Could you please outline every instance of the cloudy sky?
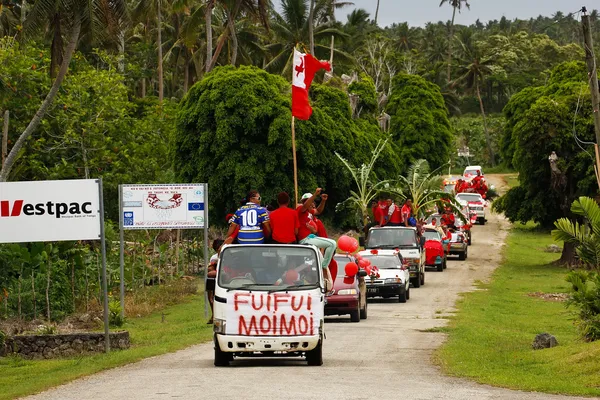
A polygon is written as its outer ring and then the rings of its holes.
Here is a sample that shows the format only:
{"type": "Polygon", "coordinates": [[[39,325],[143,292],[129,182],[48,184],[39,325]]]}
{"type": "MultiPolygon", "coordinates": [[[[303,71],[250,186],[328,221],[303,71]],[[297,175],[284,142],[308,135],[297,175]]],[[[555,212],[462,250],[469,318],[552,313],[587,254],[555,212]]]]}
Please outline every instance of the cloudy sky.
{"type": "MultiPolygon", "coordinates": [[[[483,22],[495,19],[500,19],[503,15],[510,19],[519,18],[524,19],[540,15],[551,16],[557,11],[561,11],[565,14],[576,11],[585,4],[586,0],[470,0],[470,10],[464,9],[461,14],[457,14],[456,22],[460,24],[469,24],[479,19],[483,22]]],[[[440,0],[380,0],[379,25],[384,26],[397,22],[408,21],[410,25],[423,26],[426,22],[444,20],[449,20],[451,16],[451,7],[447,5],[439,7],[440,0]]],[[[343,22],[353,8],[364,8],[374,17],[377,0],[348,0],[354,2],[355,6],[351,6],[338,11],[338,19],[343,22]]],[[[598,8],[596,0],[592,1],[587,0],[588,9],[598,8]]]]}

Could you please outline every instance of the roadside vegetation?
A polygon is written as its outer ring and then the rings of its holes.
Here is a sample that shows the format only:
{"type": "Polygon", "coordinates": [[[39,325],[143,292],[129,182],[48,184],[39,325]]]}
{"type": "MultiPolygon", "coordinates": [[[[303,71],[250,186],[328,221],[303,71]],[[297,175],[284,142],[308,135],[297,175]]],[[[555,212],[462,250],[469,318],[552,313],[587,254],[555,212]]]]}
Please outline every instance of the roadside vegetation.
{"type": "Polygon", "coordinates": [[[187,297],[181,304],[168,307],[144,317],[127,319],[122,329],[129,331],[131,339],[131,348],[127,350],[70,358],[34,361],[23,359],[15,355],[0,359],[0,400],[6,400],[39,392],[75,379],[107,369],[135,362],[145,358],[179,350],[189,346],[209,340],[212,335],[212,325],[207,325],[204,316],[204,308],[203,293],[187,297]]]}
{"type": "Polygon", "coordinates": [[[575,395],[600,396],[600,342],[587,342],[582,339],[574,323],[575,309],[566,308],[564,301],[551,301],[565,298],[571,286],[566,280],[567,269],[553,264],[558,255],[544,252],[547,246],[554,243],[549,234],[531,223],[526,225],[516,224],[508,237],[504,262],[495,272],[490,283],[480,285],[481,290],[465,294],[458,304],[458,312],[451,320],[448,329],[448,340],[436,354],[436,359],[446,373],[456,376],[469,378],[481,383],[521,390],[575,395]],[[535,335],[545,331],[557,337],[560,346],[542,350],[533,350],[531,346],[535,335]]]}

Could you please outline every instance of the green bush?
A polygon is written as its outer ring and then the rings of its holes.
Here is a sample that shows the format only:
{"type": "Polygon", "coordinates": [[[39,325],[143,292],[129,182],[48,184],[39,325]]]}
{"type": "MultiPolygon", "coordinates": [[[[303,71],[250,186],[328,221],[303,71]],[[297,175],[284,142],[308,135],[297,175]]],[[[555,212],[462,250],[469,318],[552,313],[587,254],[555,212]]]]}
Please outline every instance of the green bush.
{"type": "Polygon", "coordinates": [[[578,309],[577,314],[577,318],[575,323],[582,337],[587,341],[595,341],[600,339],[600,274],[595,272],[579,271],[573,271],[568,275],[566,280],[572,285],[571,296],[567,303],[567,307],[574,307],[578,309]]]}
{"type": "Polygon", "coordinates": [[[122,327],[125,322],[125,318],[121,314],[121,307],[119,299],[114,299],[109,302],[109,325],[112,327],[122,327]]]}

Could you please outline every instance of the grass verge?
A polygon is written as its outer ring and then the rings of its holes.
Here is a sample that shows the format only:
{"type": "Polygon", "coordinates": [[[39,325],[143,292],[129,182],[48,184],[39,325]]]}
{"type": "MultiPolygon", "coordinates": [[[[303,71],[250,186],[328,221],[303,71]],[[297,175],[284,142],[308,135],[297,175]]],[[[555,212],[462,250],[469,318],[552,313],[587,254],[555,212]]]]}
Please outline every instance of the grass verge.
{"type": "Polygon", "coordinates": [[[204,316],[204,308],[203,293],[191,296],[183,303],[171,306],[147,316],[128,320],[123,328],[129,331],[132,344],[131,349],[103,354],[73,358],[35,361],[24,360],[17,357],[0,358],[0,400],[9,399],[36,393],[93,373],[138,361],[145,358],[175,351],[208,340],[212,337],[212,325],[207,325],[204,316]]]}
{"type": "Polygon", "coordinates": [[[515,226],[509,236],[503,264],[494,273],[491,283],[482,285],[483,290],[465,294],[459,302],[457,315],[450,321],[448,341],[436,352],[436,359],[447,374],[469,378],[481,383],[521,390],[575,395],[600,396],[600,342],[586,343],[579,339],[569,312],[561,302],[551,302],[527,295],[534,292],[554,293],[567,292],[568,286],[565,280],[566,270],[549,264],[557,257],[542,250],[553,241],[548,234],[537,231],[531,227],[515,226]],[[535,334],[547,332],[557,336],[559,347],[534,351],[531,347],[535,334]]]}

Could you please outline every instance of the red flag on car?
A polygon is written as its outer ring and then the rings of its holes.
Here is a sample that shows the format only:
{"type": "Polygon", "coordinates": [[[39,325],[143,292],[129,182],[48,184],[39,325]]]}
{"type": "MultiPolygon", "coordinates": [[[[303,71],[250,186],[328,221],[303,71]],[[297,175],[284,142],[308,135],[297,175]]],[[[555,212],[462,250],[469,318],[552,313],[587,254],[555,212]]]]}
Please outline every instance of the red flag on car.
{"type": "Polygon", "coordinates": [[[315,75],[320,69],[331,70],[331,65],[327,62],[322,62],[318,60],[310,54],[304,54],[295,49],[294,54],[292,92],[292,115],[297,118],[303,120],[308,120],[312,114],[312,109],[310,105],[308,94],[310,87],[315,75]]]}

